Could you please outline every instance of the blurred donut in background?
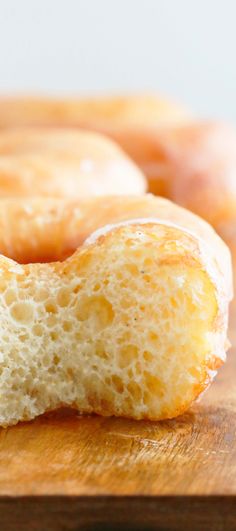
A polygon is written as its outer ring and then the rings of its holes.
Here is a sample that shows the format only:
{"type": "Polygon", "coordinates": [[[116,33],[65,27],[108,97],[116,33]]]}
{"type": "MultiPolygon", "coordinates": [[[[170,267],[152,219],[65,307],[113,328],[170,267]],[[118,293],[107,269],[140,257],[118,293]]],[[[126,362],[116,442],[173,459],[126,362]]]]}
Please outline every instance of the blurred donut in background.
{"type": "MultiPolygon", "coordinates": [[[[82,127],[105,133],[114,139],[137,164],[146,176],[148,181],[148,190],[154,194],[164,196],[191,210],[209,221],[230,246],[235,255],[236,239],[236,135],[234,128],[222,123],[193,120],[189,113],[183,106],[153,95],[106,97],[64,99],[32,97],[4,98],[0,99],[0,127],[36,126],[73,127],[82,127]]],[[[75,153],[76,143],[72,133],[67,138],[67,145],[72,144],[75,153]]],[[[144,192],[144,185],[139,174],[139,192],[144,192]]],[[[126,193],[135,193],[128,186],[128,181],[126,177],[126,193]]],[[[109,193],[118,193],[111,182],[109,193]]],[[[121,173],[119,175],[121,189],[124,185],[121,173]]],[[[44,135],[44,147],[48,141],[44,135]]],[[[55,136],[59,137],[61,133],[55,132],[55,136]]],[[[33,133],[39,138],[41,133],[33,133]]],[[[116,185],[119,189],[118,177],[116,185]]],[[[132,167],[133,173],[138,172],[132,167]]]]}
{"type": "Polygon", "coordinates": [[[94,129],[98,128],[108,132],[113,128],[150,125],[155,126],[160,123],[176,121],[182,121],[189,116],[189,111],[180,105],[165,98],[152,95],[141,95],[131,96],[100,97],[88,98],[64,98],[64,99],[45,97],[0,97],[0,128],[20,126],[52,126],[65,127],[82,126],[94,129]]]}
{"type": "Polygon", "coordinates": [[[122,195],[127,194],[141,195],[146,191],[146,180],[142,173],[121,149],[111,140],[97,133],[76,130],[48,128],[46,129],[28,128],[5,129],[0,132],[0,197],[16,196],[21,197],[37,196],[71,198],[112,194],[122,195]]]}

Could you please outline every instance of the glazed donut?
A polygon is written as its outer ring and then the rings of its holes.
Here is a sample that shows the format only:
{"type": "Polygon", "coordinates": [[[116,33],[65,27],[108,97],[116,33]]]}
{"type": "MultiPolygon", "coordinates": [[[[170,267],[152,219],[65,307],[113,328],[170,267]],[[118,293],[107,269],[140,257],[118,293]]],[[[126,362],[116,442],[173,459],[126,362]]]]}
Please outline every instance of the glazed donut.
{"type": "Polygon", "coordinates": [[[146,125],[155,126],[159,123],[163,123],[181,121],[185,120],[189,115],[189,111],[180,105],[160,97],[149,95],[137,95],[137,96],[86,98],[69,98],[65,99],[36,97],[5,97],[0,99],[0,128],[20,126],[30,126],[85,127],[107,131],[109,134],[110,129],[127,126],[142,126],[146,125]]]}
{"type": "Polygon", "coordinates": [[[149,190],[156,195],[163,195],[200,215],[216,227],[220,226],[221,220],[236,208],[236,188],[234,175],[236,170],[236,133],[234,128],[224,123],[204,122],[193,122],[156,128],[155,131],[140,131],[124,132],[116,135],[119,142],[142,169],[148,178],[149,190]]]}
{"type": "Polygon", "coordinates": [[[160,420],[174,417],[185,411],[210,382],[219,365],[224,361],[227,344],[227,327],[228,305],[232,292],[230,256],[228,249],[208,224],[189,212],[164,199],[147,195],[143,197],[128,197],[92,198],[74,202],[67,200],[1,199],[0,218],[0,332],[1,336],[0,379],[0,424],[4,427],[30,418],[63,405],[76,408],[81,412],[160,420]],[[25,263],[32,258],[46,258],[48,254],[49,233],[52,242],[51,263],[25,263]]]}
{"type": "Polygon", "coordinates": [[[166,197],[193,211],[210,222],[230,246],[236,257],[236,189],[234,176],[236,165],[236,134],[233,128],[220,123],[192,121],[188,112],[178,105],[154,96],[129,96],[123,97],[64,100],[45,98],[1,98],[0,103],[0,127],[8,127],[14,125],[37,125],[78,126],[104,132],[118,142],[130,157],[136,162],[147,177],[149,192],[166,197]]]}
{"type": "Polygon", "coordinates": [[[146,182],[144,177],[136,166],[122,151],[115,143],[99,134],[76,130],[42,129],[20,129],[0,131],[0,197],[14,196],[19,197],[35,196],[73,198],[91,195],[124,194],[143,194],[146,189],[146,182]]]}

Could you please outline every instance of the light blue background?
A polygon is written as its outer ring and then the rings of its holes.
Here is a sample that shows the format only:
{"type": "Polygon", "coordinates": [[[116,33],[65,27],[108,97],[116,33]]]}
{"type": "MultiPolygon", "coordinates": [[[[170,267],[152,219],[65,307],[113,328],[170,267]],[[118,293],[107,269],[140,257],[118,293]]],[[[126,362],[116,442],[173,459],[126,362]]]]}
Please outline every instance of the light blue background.
{"type": "Polygon", "coordinates": [[[21,91],[59,93],[79,93],[133,91],[156,91],[182,100],[203,115],[225,118],[236,121],[236,1],[231,0],[51,0],[0,0],[0,91],[4,93],[21,91]]]}

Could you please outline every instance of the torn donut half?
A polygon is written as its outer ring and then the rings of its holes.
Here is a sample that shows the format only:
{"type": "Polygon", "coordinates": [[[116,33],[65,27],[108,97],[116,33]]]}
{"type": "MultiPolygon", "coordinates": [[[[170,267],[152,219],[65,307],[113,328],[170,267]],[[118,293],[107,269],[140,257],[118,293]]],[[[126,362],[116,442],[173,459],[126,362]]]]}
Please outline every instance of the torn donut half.
{"type": "Polygon", "coordinates": [[[148,195],[143,197],[118,197],[85,199],[79,202],[27,200],[1,200],[0,219],[0,296],[0,425],[8,426],[62,406],[74,407],[81,412],[156,420],[171,418],[183,413],[209,384],[218,368],[224,360],[227,346],[228,305],[232,295],[231,264],[229,250],[208,224],[196,216],[164,199],[148,195]],[[47,254],[47,232],[55,236],[49,264],[39,260],[47,254]],[[14,236],[7,250],[6,241],[14,231],[14,236]],[[24,244],[27,240],[32,244],[27,253],[24,244]],[[34,248],[35,263],[30,263],[34,248]],[[23,247],[17,247],[18,235],[23,247]]]}

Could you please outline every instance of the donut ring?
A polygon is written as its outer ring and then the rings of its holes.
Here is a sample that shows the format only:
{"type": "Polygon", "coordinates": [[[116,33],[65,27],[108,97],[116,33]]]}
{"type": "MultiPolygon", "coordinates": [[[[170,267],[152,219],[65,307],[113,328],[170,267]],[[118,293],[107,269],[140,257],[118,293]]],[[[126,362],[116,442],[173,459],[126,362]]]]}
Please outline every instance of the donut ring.
{"type": "Polygon", "coordinates": [[[48,197],[78,198],[89,195],[126,194],[143,194],[146,189],[146,182],[144,177],[136,166],[122,151],[115,143],[99,134],[76,130],[40,129],[29,129],[14,129],[0,132],[0,197],[14,196],[25,197],[34,195],[48,197]]]}
{"type": "Polygon", "coordinates": [[[0,255],[1,370],[0,383],[0,424],[4,426],[31,419],[44,412],[64,405],[76,408],[83,412],[160,420],[174,417],[185,411],[210,382],[214,373],[225,357],[228,305],[231,295],[231,269],[228,249],[207,223],[168,201],[150,196],[142,197],[110,197],[107,206],[103,198],[94,198],[71,204],[57,200],[1,200],[0,235],[0,251],[4,253],[9,248],[8,256],[0,255]],[[22,257],[16,242],[29,240],[37,258],[37,246],[43,248],[43,233],[47,250],[47,232],[55,233],[54,261],[65,256],[80,244],[76,252],[61,262],[19,264],[11,258],[17,256],[23,263],[30,258],[22,245],[22,257]],[[62,240],[57,251],[58,236],[62,240]],[[75,240],[74,224],[78,232],[75,240]]]}

